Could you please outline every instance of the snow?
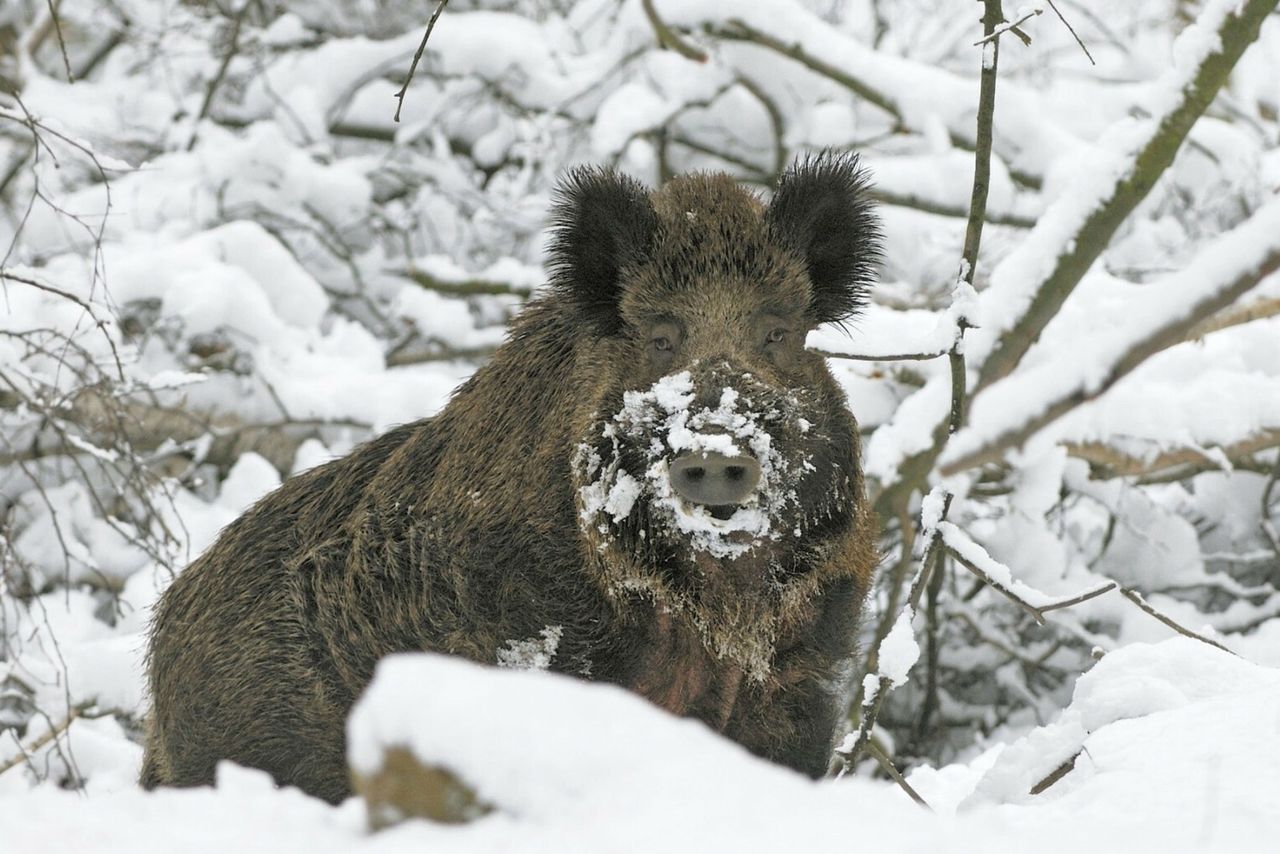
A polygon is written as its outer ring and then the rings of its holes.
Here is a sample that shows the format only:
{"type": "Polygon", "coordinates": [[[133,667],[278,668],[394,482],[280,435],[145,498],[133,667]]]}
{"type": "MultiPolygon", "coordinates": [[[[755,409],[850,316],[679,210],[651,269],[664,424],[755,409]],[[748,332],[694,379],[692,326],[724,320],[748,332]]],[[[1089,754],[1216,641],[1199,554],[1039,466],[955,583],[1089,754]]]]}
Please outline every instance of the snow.
{"type": "Polygon", "coordinates": [[[534,670],[547,670],[553,663],[563,631],[562,626],[548,626],[541,631],[538,638],[526,640],[508,640],[504,648],[498,651],[497,662],[500,667],[534,670]]]}
{"type": "MultiPolygon", "coordinates": [[[[1086,816],[1093,850],[1268,851],[1280,808],[1268,794],[1272,768],[1260,758],[1280,750],[1274,715],[1280,696],[1280,673],[1245,662],[1186,638],[1135,646],[1109,654],[1079,681],[1074,698],[1059,718],[1001,750],[987,751],[965,764],[913,772],[909,779],[936,811],[923,812],[890,783],[852,778],[817,784],[755,758],[693,722],[678,720],[619,689],[534,671],[491,669],[439,656],[396,656],[385,661],[349,724],[353,767],[368,774],[389,746],[407,747],[422,762],[450,769],[496,812],[467,825],[448,827],[413,821],[373,836],[364,831],[364,811],[356,800],[334,809],[291,790],[274,791],[266,774],[224,765],[216,788],[143,793],[117,779],[117,789],[83,796],[50,788],[0,800],[0,820],[15,851],[60,851],[82,839],[101,851],[312,851],[498,851],[516,843],[522,851],[613,850],[706,851],[728,846],[747,852],[820,847],[856,828],[859,839],[900,850],[1013,851],[1030,839],[1047,852],[1075,852],[1086,816]],[[1029,787],[1079,751],[1074,769],[1041,795],[1028,795],[1029,787]]],[[[126,766],[138,758],[98,752],[85,727],[77,757],[89,767],[126,766]]]]}
{"type": "Polygon", "coordinates": [[[900,615],[878,649],[878,675],[889,680],[891,687],[898,687],[906,683],[909,672],[918,659],[920,652],[911,623],[914,618],[914,610],[907,606],[900,615]]]}

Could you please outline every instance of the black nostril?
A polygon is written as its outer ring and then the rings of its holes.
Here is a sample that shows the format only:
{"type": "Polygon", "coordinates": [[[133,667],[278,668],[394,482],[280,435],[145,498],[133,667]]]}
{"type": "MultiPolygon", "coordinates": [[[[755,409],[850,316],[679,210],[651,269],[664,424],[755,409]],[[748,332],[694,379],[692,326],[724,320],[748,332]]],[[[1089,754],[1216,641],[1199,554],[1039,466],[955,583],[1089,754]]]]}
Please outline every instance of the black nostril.
{"type": "Polygon", "coordinates": [[[738,481],[745,477],[746,472],[744,467],[740,466],[728,466],[725,470],[727,477],[731,480],[738,481]]]}
{"type": "Polygon", "coordinates": [[[686,479],[692,481],[700,481],[705,475],[705,469],[698,467],[691,467],[683,470],[683,474],[686,479]]]}

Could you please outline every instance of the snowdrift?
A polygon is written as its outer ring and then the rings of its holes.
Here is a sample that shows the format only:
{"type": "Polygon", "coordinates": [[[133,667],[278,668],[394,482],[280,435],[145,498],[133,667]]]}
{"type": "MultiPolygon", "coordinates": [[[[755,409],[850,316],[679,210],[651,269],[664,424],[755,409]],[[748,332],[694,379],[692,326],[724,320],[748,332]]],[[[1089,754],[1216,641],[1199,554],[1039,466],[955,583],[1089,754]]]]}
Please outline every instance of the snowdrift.
{"type": "Polygon", "coordinates": [[[1190,639],[1179,638],[1156,644],[1136,644],[1107,655],[1077,683],[1073,701],[1058,719],[1007,745],[999,745],[964,764],[915,771],[910,780],[935,809],[923,811],[891,784],[858,779],[816,783],[762,761],[691,721],[676,719],[619,689],[540,672],[484,667],[442,656],[401,655],[386,660],[349,721],[350,757],[356,773],[374,773],[387,749],[405,749],[424,764],[454,773],[492,811],[463,826],[410,820],[378,833],[367,832],[364,805],[356,798],[335,809],[292,790],[276,790],[264,774],[225,764],[216,789],[142,793],[119,778],[118,790],[86,797],[46,787],[0,801],[7,850],[23,852],[82,850],[131,852],[376,851],[494,852],[499,851],[812,851],[835,844],[900,851],[1135,851],[1273,851],[1280,806],[1270,793],[1280,749],[1280,671],[1258,666],[1190,639]],[[1035,796],[1029,791],[1073,759],[1072,768],[1035,796]]]}

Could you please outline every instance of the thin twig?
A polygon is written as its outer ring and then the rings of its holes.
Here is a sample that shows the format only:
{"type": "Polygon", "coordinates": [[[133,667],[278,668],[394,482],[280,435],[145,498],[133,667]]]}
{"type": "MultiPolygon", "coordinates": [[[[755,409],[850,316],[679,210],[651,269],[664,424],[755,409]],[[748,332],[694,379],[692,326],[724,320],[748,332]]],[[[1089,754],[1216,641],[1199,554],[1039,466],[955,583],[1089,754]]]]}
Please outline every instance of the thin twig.
{"type": "Polygon", "coordinates": [[[1018,29],[1029,20],[1042,14],[1043,10],[1038,8],[1034,8],[1013,22],[1006,22],[997,27],[992,33],[973,43],[974,47],[997,40],[1004,33],[1012,31],[1026,44],[1030,41],[1018,29]]]}
{"type": "Polygon", "coordinates": [[[0,269],[0,278],[23,284],[68,300],[81,307],[101,331],[112,352],[119,379],[124,382],[123,364],[120,359],[114,340],[108,331],[106,321],[99,319],[90,304],[77,296],[54,286],[43,283],[36,280],[0,269]]]}
{"type": "Polygon", "coordinates": [[[1135,604],[1143,611],[1178,633],[1182,635],[1202,642],[1232,655],[1238,655],[1219,642],[1190,630],[1186,628],[1150,605],[1140,593],[1132,588],[1123,586],[1119,588],[1121,594],[1135,604]]]}
{"type": "Polygon", "coordinates": [[[932,812],[932,808],[907,781],[898,770],[889,756],[876,743],[870,742],[866,750],[877,760],[881,767],[900,788],[915,802],[922,807],[932,812]]]}
{"type": "Polygon", "coordinates": [[[1070,23],[1062,14],[1052,0],[1047,0],[1050,7],[1060,20],[1065,25],[1092,65],[1096,66],[1096,63],[1084,42],[1080,38],[1070,23]]]}
{"type": "Polygon", "coordinates": [[[1100,586],[1070,598],[1039,606],[1038,610],[1043,613],[1073,606],[1105,594],[1118,586],[1115,581],[1109,581],[1100,586]]]}
{"type": "Polygon", "coordinates": [[[415,74],[419,63],[424,53],[431,34],[438,19],[447,5],[448,0],[440,0],[429,21],[426,30],[414,56],[403,86],[394,94],[397,101],[397,107],[393,117],[394,122],[399,123],[401,111],[408,88],[415,74]]]}
{"type": "Polygon", "coordinates": [[[884,354],[860,354],[831,351],[820,348],[805,348],[810,352],[829,358],[862,361],[882,362],[889,361],[926,361],[948,355],[949,350],[944,350],[931,352],[884,354]]]}
{"type": "Polygon", "coordinates": [[[82,713],[93,705],[93,703],[85,703],[71,707],[65,719],[50,727],[47,732],[33,740],[30,744],[25,746],[19,745],[19,753],[5,762],[0,764],[0,775],[28,761],[31,754],[41,749],[47,744],[61,736],[82,713]]]}
{"type": "Polygon", "coordinates": [[[75,81],[68,55],[66,44],[62,31],[59,17],[56,9],[54,0],[47,0],[47,4],[51,20],[55,31],[68,81],[68,83],[74,83],[75,81]]]}

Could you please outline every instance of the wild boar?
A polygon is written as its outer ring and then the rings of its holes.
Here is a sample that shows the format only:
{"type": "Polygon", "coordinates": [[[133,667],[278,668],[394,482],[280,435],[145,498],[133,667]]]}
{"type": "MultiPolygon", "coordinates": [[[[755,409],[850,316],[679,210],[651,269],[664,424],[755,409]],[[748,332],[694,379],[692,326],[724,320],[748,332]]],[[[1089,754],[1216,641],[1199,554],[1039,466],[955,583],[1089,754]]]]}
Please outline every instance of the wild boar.
{"type": "Polygon", "coordinates": [[[437,651],[483,662],[539,666],[627,687],[675,714],[696,718],[759,755],[817,777],[825,771],[843,711],[859,613],[876,559],[874,521],[865,501],[857,425],[822,358],[804,349],[805,334],[820,323],[846,321],[862,306],[879,261],[879,229],[865,174],[854,155],[821,153],[793,164],[767,204],[723,174],[683,175],[654,192],[611,170],[582,167],[562,179],[552,213],[547,293],[528,302],[502,347],[434,417],[394,429],[339,459],[290,479],[233,523],[164,593],[154,615],[148,666],[152,705],[142,781],[146,786],[207,784],[220,758],[267,770],[275,779],[336,803],[351,792],[344,757],[344,719],[381,657],[396,651],[437,651]]]}

